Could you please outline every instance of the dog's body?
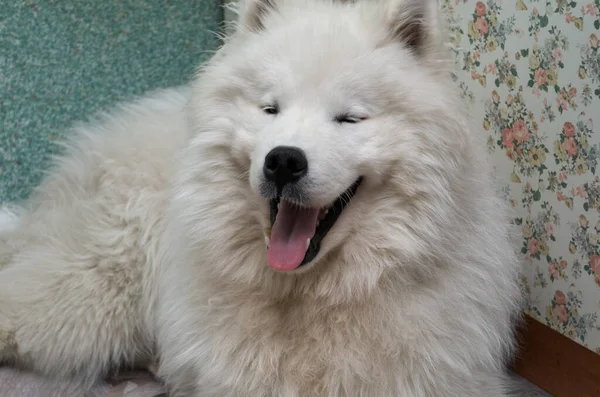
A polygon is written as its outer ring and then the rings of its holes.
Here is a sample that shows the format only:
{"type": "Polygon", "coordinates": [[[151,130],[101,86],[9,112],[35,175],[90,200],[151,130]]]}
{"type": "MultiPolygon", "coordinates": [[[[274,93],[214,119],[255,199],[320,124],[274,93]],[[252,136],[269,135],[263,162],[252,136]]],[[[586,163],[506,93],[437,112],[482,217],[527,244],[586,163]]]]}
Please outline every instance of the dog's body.
{"type": "Polygon", "coordinates": [[[116,368],[150,364],[159,357],[159,374],[175,397],[305,397],[309,396],[504,397],[503,366],[512,346],[512,328],[517,311],[516,257],[509,243],[508,220],[493,187],[488,166],[479,158],[484,149],[468,130],[445,70],[447,65],[433,1],[389,0],[343,4],[322,0],[248,0],[237,31],[200,74],[192,89],[160,91],[80,129],[66,145],[66,153],[16,218],[5,216],[0,239],[0,330],[0,358],[52,376],[71,377],[90,384],[116,368]],[[275,148],[282,148],[276,168],[269,163],[275,148]]]}

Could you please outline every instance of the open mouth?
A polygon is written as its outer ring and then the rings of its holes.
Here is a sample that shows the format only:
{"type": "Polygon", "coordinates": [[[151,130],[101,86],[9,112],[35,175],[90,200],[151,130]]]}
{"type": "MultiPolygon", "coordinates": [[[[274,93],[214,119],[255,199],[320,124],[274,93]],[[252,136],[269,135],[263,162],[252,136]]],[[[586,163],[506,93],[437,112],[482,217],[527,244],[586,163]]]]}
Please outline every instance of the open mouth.
{"type": "Polygon", "coordinates": [[[299,205],[280,197],[270,200],[270,210],[271,228],[267,233],[266,242],[268,247],[267,260],[270,266],[277,270],[284,271],[293,270],[311,262],[319,253],[321,242],[335,223],[356,192],[362,180],[361,176],[329,206],[324,208],[316,208],[299,205]]]}

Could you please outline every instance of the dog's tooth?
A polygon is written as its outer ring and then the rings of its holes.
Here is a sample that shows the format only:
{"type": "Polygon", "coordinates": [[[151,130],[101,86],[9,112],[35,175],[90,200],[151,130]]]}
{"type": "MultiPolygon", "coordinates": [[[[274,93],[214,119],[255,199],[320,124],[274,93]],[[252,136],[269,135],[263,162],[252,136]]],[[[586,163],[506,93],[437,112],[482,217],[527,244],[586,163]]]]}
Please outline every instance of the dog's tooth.
{"type": "Polygon", "coordinates": [[[316,226],[319,227],[320,223],[320,220],[317,220],[316,226]]]}
{"type": "Polygon", "coordinates": [[[308,249],[310,244],[311,238],[307,238],[306,242],[306,246],[305,250],[306,250],[308,249]]]}
{"type": "Polygon", "coordinates": [[[266,246],[269,247],[270,245],[270,239],[269,237],[265,235],[264,238],[266,246]]]}
{"type": "Polygon", "coordinates": [[[281,203],[280,201],[277,205],[277,209],[279,210],[281,205],[281,203]]]}
{"type": "Polygon", "coordinates": [[[325,211],[325,215],[327,215],[329,211],[329,209],[326,209],[325,211]]]}

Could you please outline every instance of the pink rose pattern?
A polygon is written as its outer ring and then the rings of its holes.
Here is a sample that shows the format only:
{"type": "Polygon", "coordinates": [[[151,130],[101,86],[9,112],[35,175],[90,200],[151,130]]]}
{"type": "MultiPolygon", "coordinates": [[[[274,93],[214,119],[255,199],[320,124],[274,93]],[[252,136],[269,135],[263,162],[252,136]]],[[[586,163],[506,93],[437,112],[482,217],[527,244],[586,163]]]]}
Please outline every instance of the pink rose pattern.
{"type": "Polygon", "coordinates": [[[476,122],[488,139],[488,149],[494,158],[498,180],[504,185],[504,196],[517,214],[513,222],[521,229],[523,269],[520,277],[526,311],[539,320],[585,346],[600,353],[600,181],[600,132],[594,126],[600,124],[600,0],[562,0],[550,2],[535,0],[519,0],[515,2],[460,0],[439,0],[452,30],[451,37],[457,68],[453,76],[467,102],[471,103],[476,122]]]}

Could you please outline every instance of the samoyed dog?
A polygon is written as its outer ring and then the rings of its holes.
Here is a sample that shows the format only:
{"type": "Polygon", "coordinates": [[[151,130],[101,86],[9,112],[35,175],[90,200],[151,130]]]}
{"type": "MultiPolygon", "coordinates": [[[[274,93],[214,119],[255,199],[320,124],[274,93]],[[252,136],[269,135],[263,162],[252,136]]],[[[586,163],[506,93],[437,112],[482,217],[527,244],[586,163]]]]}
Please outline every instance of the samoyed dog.
{"type": "Polygon", "coordinates": [[[498,397],[507,395],[504,368],[513,348],[513,328],[518,315],[517,257],[512,246],[508,214],[494,188],[484,146],[472,131],[450,77],[450,62],[436,0],[248,0],[240,6],[238,27],[188,88],[158,91],[77,128],[42,184],[14,215],[4,211],[0,250],[0,357],[5,362],[50,376],[73,379],[88,385],[121,369],[156,366],[172,397],[399,397],[498,397]]]}

